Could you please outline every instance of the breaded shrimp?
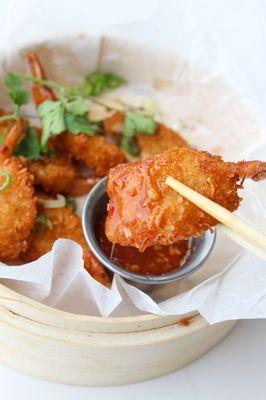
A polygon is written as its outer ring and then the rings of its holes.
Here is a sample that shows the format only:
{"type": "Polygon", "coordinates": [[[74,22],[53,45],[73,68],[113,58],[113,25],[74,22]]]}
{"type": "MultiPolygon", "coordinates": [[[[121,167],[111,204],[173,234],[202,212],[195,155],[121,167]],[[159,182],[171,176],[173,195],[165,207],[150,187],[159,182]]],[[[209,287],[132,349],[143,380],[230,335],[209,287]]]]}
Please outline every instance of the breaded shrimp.
{"type": "Polygon", "coordinates": [[[118,146],[110,142],[105,138],[101,136],[95,136],[89,137],[84,134],[74,135],[66,132],[61,135],[64,142],[69,153],[72,154],[75,159],[80,161],[84,163],[87,167],[91,168],[96,176],[104,176],[108,173],[109,169],[117,165],[126,161],[123,153],[118,146]]]}
{"type": "Polygon", "coordinates": [[[265,177],[266,162],[255,161],[235,163],[223,161],[221,157],[193,149],[176,147],[161,154],[140,162],[123,164],[111,170],[108,176],[107,191],[110,198],[106,226],[106,235],[111,242],[120,244],[124,246],[135,246],[142,252],[145,248],[158,243],[164,245],[169,245],[178,241],[201,235],[205,231],[217,224],[216,220],[177,193],[165,183],[167,176],[171,176],[231,211],[237,210],[241,200],[237,193],[240,179],[265,177]]]}
{"type": "Polygon", "coordinates": [[[95,177],[85,178],[79,173],[76,167],[68,158],[61,156],[56,158],[44,157],[38,161],[30,161],[28,164],[28,168],[34,177],[34,184],[38,187],[42,187],[45,192],[53,194],[69,194],[73,196],[79,196],[88,193],[94,185],[99,180],[95,177]]]}
{"type": "Polygon", "coordinates": [[[11,156],[17,144],[24,135],[24,123],[18,120],[8,133],[5,141],[0,146],[0,174],[1,186],[6,182],[6,188],[0,189],[0,260],[3,262],[10,262],[18,257],[21,252],[26,250],[28,246],[28,242],[37,213],[35,192],[33,186],[33,177],[28,171],[22,159],[17,159],[11,156]]]}
{"type": "MultiPolygon", "coordinates": [[[[165,126],[164,124],[158,123],[157,128],[154,134],[149,136],[140,134],[137,135],[137,141],[141,150],[141,155],[140,153],[141,160],[163,152],[176,146],[181,147],[189,147],[188,143],[175,131],[165,126]]],[[[103,122],[104,133],[108,136],[119,138],[121,135],[123,125],[124,117],[124,113],[118,112],[107,118],[103,122]]]]}
{"type": "MultiPolygon", "coordinates": [[[[102,176],[106,175],[109,169],[120,163],[125,161],[125,156],[118,146],[110,142],[105,137],[97,136],[90,137],[81,133],[76,135],[66,132],[54,138],[55,146],[60,148],[60,145],[55,143],[61,142],[68,153],[72,155],[75,159],[84,163],[85,165],[93,170],[97,176],[102,176]]],[[[57,98],[51,89],[47,90],[39,84],[33,84],[33,93],[36,105],[40,104],[46,100],[54,100],[57,98]]],[[[30,53],[28,56],[28,61],[32,76],[42,79],[45,79],[44,72],[39,59],[35,53],[30,53]]]]}
{"type": "MultiPolygon", "coordinates": [[[[101,283],[107,286],[110,286],[111,281],[105,269],[93,255],[89,250],[84,237],[80,218],[67,206],[60,208],[47,208],[43,206],[40,206],[38,211],[50,221],[52,227],[46,226],[36,226],[35,232],[32,236],[29,248],[25,253],[21,255],[21,261],[26,262],[30,262],[37,259],[46,253],[50,251],[55,241],[60,238],[70,239],[80,244],[83,249],[84,268],[97,280],[101,283]]],[[[47,198],[42,195],[41,197],[47,198]]]]}
{"type": "Polygon", "coordinates": [[[26,134],[26,125],[25,121],[21,120],[17,121],[13,120],[12,121],[8,126],[7,124],[7,131],[5,131],[5,139],[0,145],[0,149],[1,157],[4,158],[11,157],[14,151],[20,142],[25,138],[26,134]]]}

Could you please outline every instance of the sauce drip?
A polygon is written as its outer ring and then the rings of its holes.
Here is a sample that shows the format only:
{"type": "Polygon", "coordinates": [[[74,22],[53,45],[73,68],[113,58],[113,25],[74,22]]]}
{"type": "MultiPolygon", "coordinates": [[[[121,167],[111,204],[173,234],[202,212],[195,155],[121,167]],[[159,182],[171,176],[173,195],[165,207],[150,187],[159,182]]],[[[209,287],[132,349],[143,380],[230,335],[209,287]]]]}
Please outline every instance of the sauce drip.
{"type": "Polygon", "coordinates": [[[160,275],[175,271],[182,267],[189,257],[191,253],[191,240],[181,240],[176,243],[169,246],[156,245],[149,247],[143,252],[139,252],[137,248],[123,246],[116,244],[115,245],[108,240],[105,233],[105,226],[106,214],[103,214],[97,223],[96,232],[96,238],[101,248],[111,261],[113,261],[122,268],[135,273],[153,275],[160,275]]]}

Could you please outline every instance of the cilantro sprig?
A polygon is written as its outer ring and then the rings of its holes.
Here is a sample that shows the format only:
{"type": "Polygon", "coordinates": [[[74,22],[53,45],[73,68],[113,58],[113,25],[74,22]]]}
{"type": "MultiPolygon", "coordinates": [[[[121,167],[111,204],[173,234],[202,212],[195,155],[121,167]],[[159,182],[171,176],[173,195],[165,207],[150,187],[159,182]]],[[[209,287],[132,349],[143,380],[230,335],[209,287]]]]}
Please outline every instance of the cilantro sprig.
{"type": "Polygon", "coordinates": [[[77,211],[77,204],[74,198],[66,198],[66,205],[70,207],[74,213],[77,211]]]}
{"type": "Polygon", "coordinates": [[[98,71],[95,71],[85,77],[82,90],[85,96],[89,95],[92,96],[97,96],[109,89],[114,89],[126,83],[125,79],[117,75],[110,73],[102,73],[98,71]]]}
{"type": "Polygon", "coordinates": [[[17,148],[14,153],[15,156],[22,156],[27,159],[36,161],[41,159],[41,147],[39,138],[35,129],[31,127],[27,128],[26,136],[21,142],[17,148]]]}
{"type": "Polygon", "coordinates": [[[42,234],[46,228],[51,229],[52,229],[53,225],[51,221],[46,215],[39,213],[36,217],[34,223],[35,225],[34,230],[36,234],[42,234]]]}
{"type": "Polygon", "coordinates": [[[23,81],[18,77],[13,74],[7,74],[7,75],[4,80],[5,85],[8,87],[8,95],[15,106],[15,114],[14,112],[16,119],[18,116],[18,112],[20,107],[27,104],[29,102],[30,98],[30,93],[26,90],[24,89],[23,85],[23,81]]]}
{"type": "Polygon", "coordinates": [[[30,95],[29,91],[25,90],[23,84],[23,80],[13,74],[7,74],[5,78],[4,77],[4,82],[8,89],[8,93],[7,93],[13,104],[15,108],[15,110],[12,114],[6,115],[4,115],[0,117],[0,121],[5,121],[15,119],[16,121],[19,117],[19,111],[21,106],[28,104],[28,103],[30,99],[30,95]]]}
{"type": "Polygon", "coordinates": [[[147,115],[140,111],[136,112],[137,111],[128,111],[125,116],[124,122],[122,130],[122,137],[120,141],[120,145],[123,150],[128,153],[134,156],[139,155],[140,151],[136,138],[138,134],[148,135],[152,135],[156,132],[157,123],[151,116],[147,115]]]}
{"type": "MultiPolygon", "coordinates": [[[[99,125],[91,122],[88,117],[89,107],[90,102],[94,102],[114,111],[118,111],[114,107],[107,105],[95,98],[107,90],[113,89],[118,87],[126,82],[124,79],[114,74],[95,71],[86,76],[81,87],[65,87],[54,82],[29,76],[21,73],[9,73],[4,80],[9,89],[8,94],[15,107],[15,111],[12,115],[0,117],[0,121],[5,119],[18,118],[20,107],[28,103],[29,99],[29,92],[24,89],[24,81],[34,82],[53,89],[57,94],[58,100],[47,100],[38,106],[37,112],[42,122],[43,129],[39,149],[33,132],[29,133],[25,143],[21,143],[21,147],[29,159],[36,159],[43,153],[47,152],[47,142],[50,137],[58,135],[66,130],[74,134],[84,133],[90,136],[97,135],[99,130],[99,125]],[[32,150],[28,150],[32,145],[32,150]]],[[[122,136],[119,144],[126,152],[135,156],[139,154],[140,150],[136,138],[137,134],[154,135],[157,125],[154,119],[150,115],[146,115],[143,111],[137,111],[128,107],[125,111],[124,125],[122,131],[122,136]]]]}

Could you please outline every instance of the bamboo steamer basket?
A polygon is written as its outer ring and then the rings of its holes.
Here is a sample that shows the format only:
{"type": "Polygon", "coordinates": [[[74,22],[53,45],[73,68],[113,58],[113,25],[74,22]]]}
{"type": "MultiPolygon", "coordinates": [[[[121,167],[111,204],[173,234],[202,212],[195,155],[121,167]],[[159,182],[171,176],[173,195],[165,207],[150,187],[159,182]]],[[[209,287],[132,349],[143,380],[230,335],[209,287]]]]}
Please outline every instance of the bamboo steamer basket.
{"type": "Polygon", "coordinates": [[[57,310],[36,302],[0,285],[0,361],[18,370],[34,377],[65,384],[97,386],[104,385],[122,385],[156,377],[178,369],[195,360],[211,349],[230,332],[236,322],[229,321],[209,326],[200,315],[189,318],[189,325],[185,326],[179,322],[177,317],[162,317],[151,315],[146,315],[134,317],[112,318],[81,316],[57,310]]]}
{"type": "MultiPolygon", "coordinates": [[[[195,360],[210,350],[228,334],[237,321],[227,321],[210,326],[199,314],[195,313],[187,316],[190,325],[184,326],[180,321],[181,316],[157,316],[152,314],[129,317],[114,318],[95,317],[73,314],[53,308],[19,294],[0,283],[0,361],[20,371],[35,377],[60,383],[79,385],[121,385],[156,377],[178,369],[195,360]]],[[[174,55],[163,56],[158,57],[158,53],[114,38],[98,39],[82,35],[75,38],[69,38],[28,45],[14,50],[1,63],[2,73],[9,70],[24,70],[25,55],[29,49],[35,50],[46,62],[47,75],[60,83],[68,84],[69,76],[84,76],[87,71],[98,67],[115,71],[127,77],[129,81],[151,83],[155,78],[174,77],[178,71],[179,76],[187,75],[188,71],[186,64],[174,55]]],[[[4,100],[4,88],[0,93],[0,100],[4,100]]]]}

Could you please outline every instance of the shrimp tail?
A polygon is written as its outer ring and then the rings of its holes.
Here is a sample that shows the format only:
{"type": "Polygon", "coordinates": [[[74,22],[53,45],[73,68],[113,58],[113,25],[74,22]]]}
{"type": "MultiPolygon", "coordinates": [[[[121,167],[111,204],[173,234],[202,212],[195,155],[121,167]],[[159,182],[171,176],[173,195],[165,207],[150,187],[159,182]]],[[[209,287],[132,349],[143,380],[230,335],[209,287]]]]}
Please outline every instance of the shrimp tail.
{"type": "MultiPolygon", "coordinates": [[[[56,100],[56,97],[52,89],[45,87],[39,83],[34,82],[32,88],[32,93],[36,106],[37,106],[43,103],[44,101],[49,100],[56,100]]],[[[40,61],[38,57],[34,52],[30,52],[28,55],[28,63],[29,67],[32,77],[38,78],[41,79],[46,79],[46,77],[42,66],[40,61]]]]}
{"type": "Polygon", "coordinates": [[[235,169],[240,178],[250,178],[255,181],[259,181],[265,179],[266,179],[266,162],[256,161],[242,161],[235,164],[235,169]]]}
{"type": "Polygon", "coordinates": [[[1,159],[3,159],[11,157],[18,145],[24,138],[26,134],[26,124],[24,120],[18,120],[11,128],[6,135],[6,137],[2,144],[0,146],[0,155],[1,159]]]}

